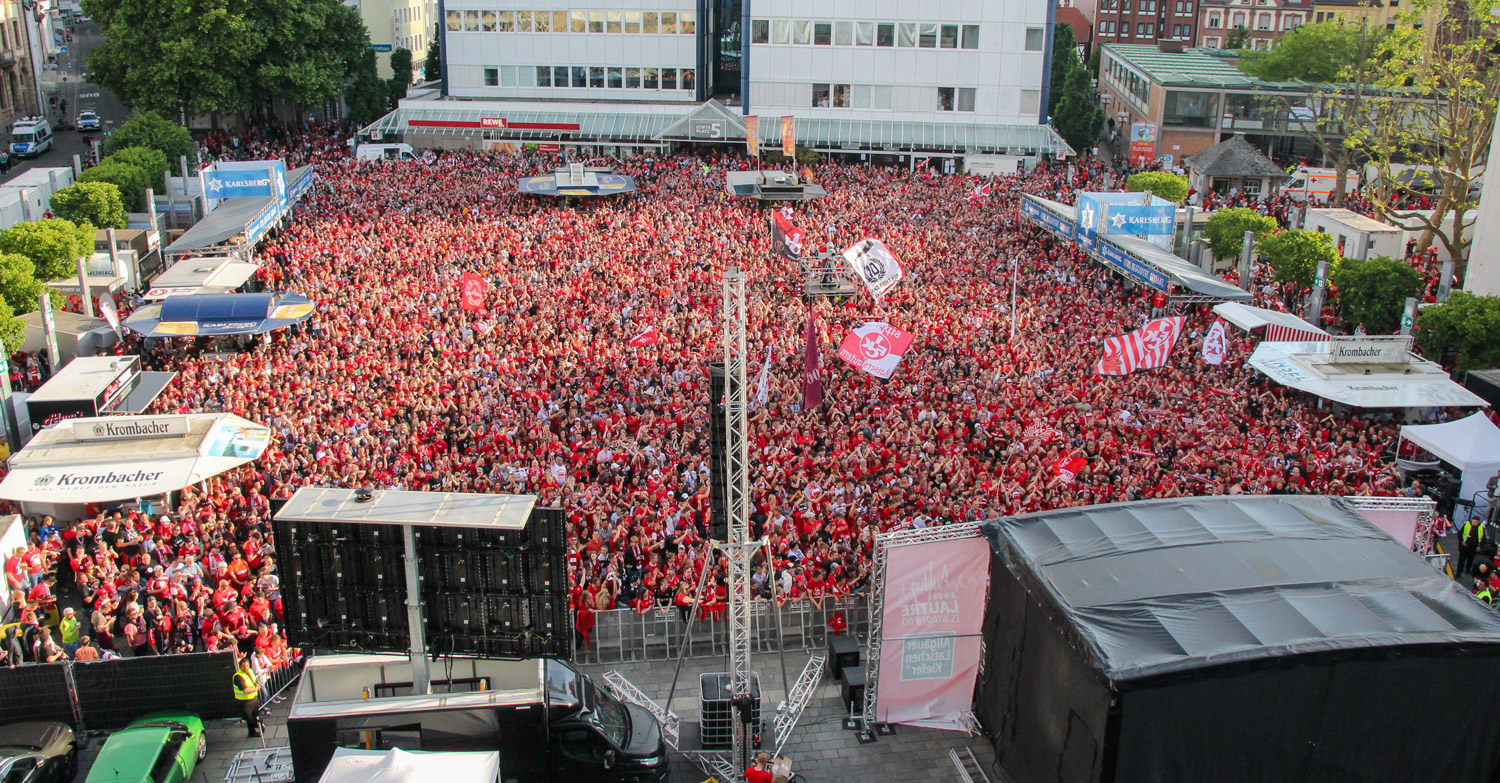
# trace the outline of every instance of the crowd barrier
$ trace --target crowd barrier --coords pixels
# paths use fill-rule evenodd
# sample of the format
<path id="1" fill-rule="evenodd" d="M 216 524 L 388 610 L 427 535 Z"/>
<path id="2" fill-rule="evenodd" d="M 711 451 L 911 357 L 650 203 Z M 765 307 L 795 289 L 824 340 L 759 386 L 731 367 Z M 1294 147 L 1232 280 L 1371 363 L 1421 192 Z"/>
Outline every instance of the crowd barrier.
<path id="1" fill-rule="evenodd" d="M 687 636 L 688 625 L 676 607 L 655 607 L 642 614 L 630 609 L 593 611 L 594 627 L 574 634 L 573 661 L 580 664 L 609 664 L 676 659 Z M 752 604 L 752 652 L 771 653 L 784 649 L 808 651 L 826 649 L 828 637 L 838 634 L 864 639 L 869 628 L 867 603 L 862 597 L 849 605 L 828 601 L 820 608 L 806 601 L 779 607 L 761 600 Z M 728 655 L 728 622 L 723 610 L 703 613 L 695 619 L 686 655 L 691 658 Z"/>
<path id="2" fill-rule="evenodd" d="M 238 716 L 231 680 L 235 668 L 234 657 L 231 653 L 201 653 L 197 654 L 137 657 L 85 662 L 71 661 L 0 669 L 0 721 L 27 720 L 56 720 L 80 730 L 114 730 L 147 713 L 171 709 L 186 710 L 206 720 Z"/>

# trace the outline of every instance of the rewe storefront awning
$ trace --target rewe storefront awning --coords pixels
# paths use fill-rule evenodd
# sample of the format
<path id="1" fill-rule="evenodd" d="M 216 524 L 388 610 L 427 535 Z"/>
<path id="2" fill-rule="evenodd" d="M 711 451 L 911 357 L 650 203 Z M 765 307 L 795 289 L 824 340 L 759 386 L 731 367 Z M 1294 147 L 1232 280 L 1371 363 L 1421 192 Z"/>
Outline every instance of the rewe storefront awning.
<path id="1" fill-rule="evenodd" d="M 11 471 L 0 483 L 0 498 L 14 501 L 55 504 L 81 504 L 126 500 L 179 490 L 259 458 L 270 443 L 270 429 L 229 413 L 70 419 L 37 432 L 25 448 L 11 458 Z"/>

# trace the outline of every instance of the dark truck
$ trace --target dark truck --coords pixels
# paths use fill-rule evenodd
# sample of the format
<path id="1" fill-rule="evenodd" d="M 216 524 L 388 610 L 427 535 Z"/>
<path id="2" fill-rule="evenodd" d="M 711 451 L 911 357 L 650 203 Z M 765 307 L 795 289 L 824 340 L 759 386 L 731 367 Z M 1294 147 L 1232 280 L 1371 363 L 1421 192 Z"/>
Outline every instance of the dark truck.
<path id="1" fill-rule="evenodd" d="M 336 747 L 436 751 L 500 751 L 501 783 L 565 783 L 593 781 L 604 783 L 654 783 L 667 780 L 669 762 L 664 736 L 652 715 L 641 707 L 620 701 L 562 661 L 546 659 L 501 660 L 443 659 L 431 662 L 432 684 L 430 695 L 414 695 L 409 658 L 389 655 L 334 655 L 309 658 L 289 715 L 287 726 L 297 783 L 318 782 Z"/>

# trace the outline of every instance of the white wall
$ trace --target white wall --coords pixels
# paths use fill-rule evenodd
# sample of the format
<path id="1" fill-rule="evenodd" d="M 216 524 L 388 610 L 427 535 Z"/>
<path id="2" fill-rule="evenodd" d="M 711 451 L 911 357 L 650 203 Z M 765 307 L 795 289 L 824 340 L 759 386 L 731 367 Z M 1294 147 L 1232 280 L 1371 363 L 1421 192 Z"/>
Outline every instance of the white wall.
<path id="1" fill-rule="evenodd" d="M 607 101 L 693 102 L 697 91 L 682 88 L 682 69 L 691 70 L 696 83 L 697 34 L 623 33 L 625 22 L 640 17 L 643 31 L 647 14 L 657 14 L 657 29 L 661 30 L 660 13 L 692 14 L 695 28 L 698 23 L 695 0 L 592 0 L 585 4 L 538 0 L 522 4 L 500 0 L 450 0 L 445 6 L 447 13 L 478 11 L 481 31 L 453 31 L 444 19 L 450 95 L 467 98 L 561 99 Z M 528 11 L 574 11 L 603 13 L 606 32 L 501 32 L 499 11 L 515 11 L 521 4 Z M 572 68 L 602 69 L 606 87 L 538 86 L 535 67 L 568 67 L 571 85 Z M 677 78 L 674 89 L 663 89 L 662 69 L 671 69 Z M 503 83 L 515 77 L 516 84 L 487 85 L 487 70 L 491 67 Z M 496 32 L 483 31 L 488 12 L 496 12 Z M 609 87 L 610 68 L 618 68 L 622 87 Z M 653 90 L 644 87 L 651 68 L 655 70 L 657 86 Z M 619 15 L 620 32 L 609 32 L 612 12 Z M 638 88 L 623 84 L 632 73 L 642 81 Z M 586 31 L 591 18 L 585 13 Z M 465 28 L 472 18 L 464 15 Z M 512 72 L 505 66 L 521 66 Z"/>
<path id="2" fill-rule="evenodd" d="M 1486 187 L 1480 202 L 1474 235 L 1474 241 L 1469 250 L 1469 260 L 1463 290 L 1480 295 L 1500 295 L 1500 188 L 1493 189 Z M 1489 154 L 1489 161 L 1500 161 L 1500 123 L 1497 123 L 1493 133 Z"/>
<path id="3" fill-rule="evenodd" d="M 750 108 L 755 115 L 789 113 L 805 117 L 1017 124 L 1035 124 L 1038 120 L 1045 45 L 1026 52 L 1027 27 L 1046 31 L 1048 4 L 1034 0 L 945 0 L 917 3 L 882 0 L 761 0 L 753 5 L 752 19 L 770 21 L 769 43 L 752 43 Z M 890 107 L 855 108 L 852 94 L 849 107 L 814 106 L 814 83 L 890 88 Z M 776 44 L 777 20 L 833 22 L 834 44 L 795 43 L 795 27 L 790 27 L 792 43 Z M 872 22 L 878 24 L 896 23 L 896 47 L 858 45 L 858 22 Z M 974 89 L 974 111 L 938 111 L 939 88 Z M 920 31 L 922 23 L 939 25 L 938 48 L 921 48 Z M 942 24 L 959 25 L 959 48 L 940 48 Z M 838 21 L 856 23 L 854 45 L 837 45 Z M 901 23 L 917 23 L 917 46 L 902 47 Z M 978 48 L 963 49 L 962 25 L 978 25 Z"/>

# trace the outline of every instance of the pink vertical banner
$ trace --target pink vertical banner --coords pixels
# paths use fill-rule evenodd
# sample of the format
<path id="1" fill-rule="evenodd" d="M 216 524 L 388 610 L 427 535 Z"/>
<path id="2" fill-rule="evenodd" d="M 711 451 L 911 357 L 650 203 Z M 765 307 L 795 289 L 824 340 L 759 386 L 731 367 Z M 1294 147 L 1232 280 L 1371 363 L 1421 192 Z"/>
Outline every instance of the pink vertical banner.
<path id="1" fill-rule="evenodd" d="M 895 547 L 887 554 L 881 648 L 874 721 L 965 731 L 962 715 L 972 711 L 972 698 L 980 662 L 981 639 L 989 577 L 990 550 L 985 538 L 977 537 Z"/>

